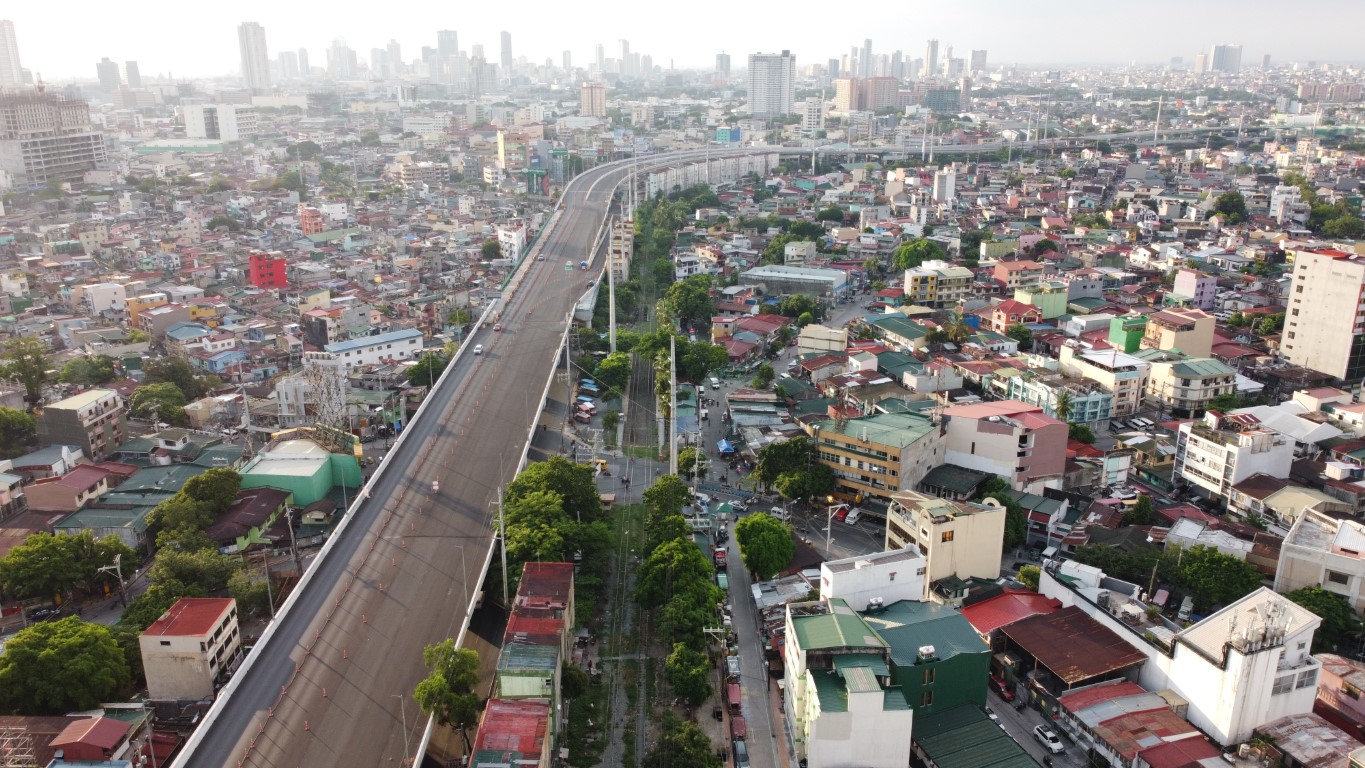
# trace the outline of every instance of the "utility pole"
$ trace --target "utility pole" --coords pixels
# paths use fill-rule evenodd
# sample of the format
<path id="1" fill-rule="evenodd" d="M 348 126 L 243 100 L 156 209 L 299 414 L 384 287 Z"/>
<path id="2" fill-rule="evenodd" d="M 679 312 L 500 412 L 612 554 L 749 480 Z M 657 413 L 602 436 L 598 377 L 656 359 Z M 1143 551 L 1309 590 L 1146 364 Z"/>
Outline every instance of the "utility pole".
<path id="1" fill-rule="evenodd" d="M 670 333 L 669 382 L 669 395 L 670 399 L 668 413 L 669 425 L 669 473 L 676 475 L 678 471 L 677 426 L 676 412 L 677 404 L 676 349 L 676 336 Z"/>
<path id="2" fill-rule="evenodd" d="M 624 262 L 624 240 L 618 237 L 617 229 L 623 229 L 621 220 L 619 220 L 613 224 L 613 230 L 609 237 L 607 267 L 607 271 L 609 299 L 609 349 L 612 354 L 616 352 L 617 329 L 615 291 L 615 266 L 619 256 Z M 631 175 L 632 182 L 631 197 L 634 198 L 633 175 Z M 628 215 L 626 222 L 632 220 Z M 633 211 L 633 202 L 630 210 Z"/>
<path id="3" fill-rule="evenodd" d="M 113 566 L 103 566 L 97 569 L 97 572 L 111 572 L 115 573 L 119 585 L 121 606 L 127 607 L 126 594 L 126 589 L 121 570 L 121 554 L 116 554 Z"/>
<path id="4" fill-rule="evenodd" d="M 505 527 L 505 510 L 503 500 L 503 493 L 501 485 L 498 490 L 498 519 L 501 556 L 502 586 L 503 603 L 504 607 L 509 607 L 509 590 Z"/>

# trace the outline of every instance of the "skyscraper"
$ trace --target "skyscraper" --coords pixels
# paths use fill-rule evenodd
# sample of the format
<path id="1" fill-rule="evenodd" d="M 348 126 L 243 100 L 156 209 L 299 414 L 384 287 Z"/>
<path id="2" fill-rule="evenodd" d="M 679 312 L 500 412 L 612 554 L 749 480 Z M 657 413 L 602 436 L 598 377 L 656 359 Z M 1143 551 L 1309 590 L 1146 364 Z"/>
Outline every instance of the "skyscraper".
<path id="1" fill-rule="evenodd" d="M 264 28 L 257 22 L 245 22 L 238 26 L 239 44 L 242 74 L 247 88 L 254 92 L 267 91 L 271 87 L 268 55 Z"/>
<path id="2" fill-rule="evenodd" d="M 562 56 L 562 66 L 565 71 L 572 71 L 572 58 L 570 50 L 564 50 Z"/>
<path id="3" fill-rule="evenodd" d="M 500 35 L 501 39 L 501 66 L 504 71 L 504 76 L 510 75 L 513 63 L 512 41 L 510 32 L 506 31 L 502 31 Z"/>
<path id="4" fill-rule="evenodd" d="M 343 39 L 336 39 L 328 50 L 328 74 L 335 80 L 346 80 L 353 79 L 358 71 L 357 57 L 355 51 L 347 46 Z"/>
<path id="5" fill-rule="evenodd" d="M 278 54 L 277 59 L 280 76 L 284 79 L 296 79 L 299 75 L 299 71 L 297 54 L 292 51 L 283 51 Z"/>
<path id="6" fill-rule="evenodd" d="M 921 74 L 921 78 L 932 77 L 938 74 L 939 66 L 938 53 L 939 41 L 936 39 L 931 39 L 927 41 L 923 63 L 923 68 Z"/>
<path id="7" fill-rule="evenodd" d="M 619 72 L 622 77 L 632 77 L 636 74 L 632 71 L 632 60 L 629 41 L 625 39 L 619 39 Z"/>
<path id="8" fill-rule="evenodd" d="M 8 20 L 0 20 L 0 87 L 17 87 L 23 85 L 23 75 L 13 21 Z"/>
<path id="9" fill-rule="evenodd" d="M 391 73 L 396 74 L 400 73 L 403 68 L 403 64 L 401 52 L 401 47 L 397 40 L 391 39 L 386 48 L 386 52 Z"/>
<path id="10" fill-rule="evenodd" d="M 1295 254 L 1289 313 L 1280 339 L 1280 348 L 1287 361 L 1333 376 L 1349 385 L 1365 379 L 1365 323 L 1358 310 L 1365 287 L 1365 263 L 1355 254 L 1332 250 L 1321 252 L 1300 249 Z"/>
<path id="11" fill-rule="evenodd" d="M 605 51 L 604 47 L 601 43 L 597 43 L 595 50 L 595 64 L 599 77 L 605 70 Z"/>
<path id="12" fill-rule="evenodd" d="M 456 55 L 458 51 L 458 35 L 456 31 L 446 30 L 437 31 L 437 47 L 438 55 L 443 58 Z"/>
<path id="13" fill-rule="evenodd" d="M 136 61 L 126 61 L 124 66 L 125 76 L 125 81 L 128 87 L 134 89 L 141 88 L 142 86 L 139 67 Z"/>
<path id="14" fill-rule="evenodd" d="M 793 113 L 795 58 L 787 49 L 779 54 L 750 53 L 748 61 L 748 75 L 749 79 L 748 100 L 750 112 L 754 117 L 769 117 Z"/>
<path id="15" fill-rule="evenodd" d="M 311 72 L 307 50 L 304 48 L 297 49 L 297 57 L 299 72 L 301 77 L 308 78 Z"/>
<path id="16" fill-rule="evenodd" d="M 869 38 L 865 40 L 859 59 L 859 70 L 863 78 L 871 77 L 873 73 L 873 65 L 872 40 Z"/>
<path id="17" fill-rule="evenodd" d="M 716 55 L 716 71 L 723 76 L 728 77 L 730 73 L 731 63 L 730 55 L 726 53 L 721 53 Z"/>
<path id="18" fill-rule="evenodd" d="M 605 85 L 600 82 L 584 82 L 580 89 L 580 116 L 605 117 L 606 113 L 605 100 Z"/>
<path id="19" fill-rule="evenodd" d="M 1241 45 L 1219 44 L 1212 46 L 1208 61 L 1209 71 L 1231 74 L 1236 74 L 1240 72 L 1241 52 Z"/>
<path id="20" fill-rule="evenodd" d="M 970 56 L 969 72 L 974 73 L 984 72 L 987 67 L 987 50 L 972 50 Z"/>
<path id="21" fill-rule="evenodd" d="M 117 62 L 112 61 L 107 57 L 96 63 L 97 75 L 101 89 L 107 91 L 113 91 L 118 89 L 121 83 L 121 79 Z"/>

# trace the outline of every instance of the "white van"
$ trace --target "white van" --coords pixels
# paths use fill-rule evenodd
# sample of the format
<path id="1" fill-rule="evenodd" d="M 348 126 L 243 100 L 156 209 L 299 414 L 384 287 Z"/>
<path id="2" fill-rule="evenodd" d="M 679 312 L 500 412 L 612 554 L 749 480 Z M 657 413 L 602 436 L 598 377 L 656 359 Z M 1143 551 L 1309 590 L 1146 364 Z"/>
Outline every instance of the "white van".
<path id="1" fill-rule="evenodd" d="M 473 351 L 475 355 L 481 355 L 484 348 L 482 344 L 480 344 L 475 346 Z"/>
<path id="2" fill-rule="evenodd" d="M 855 508 L 849 511 L 844 520 L 845 524 L 850 525 L 856 525 L 861 514 L 861 509 Z"/>
<path id="3" fill-rule="evenodd" d="M 710 377 L 710 382 L 712 390 L 718 390 L 720 387 L 720 383 L 717 377 Z"/>

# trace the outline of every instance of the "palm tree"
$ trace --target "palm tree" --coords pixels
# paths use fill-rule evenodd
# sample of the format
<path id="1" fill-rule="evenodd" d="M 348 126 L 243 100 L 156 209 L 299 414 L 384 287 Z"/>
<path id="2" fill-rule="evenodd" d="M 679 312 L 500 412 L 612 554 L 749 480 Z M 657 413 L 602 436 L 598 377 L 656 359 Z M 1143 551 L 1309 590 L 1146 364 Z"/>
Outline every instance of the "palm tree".
<path id="1" fill-rule="evenodd" d="M 962 344 L 971 336 L 973 329 L 961 313 L 955 311 L 949 313 L 948 317 L 944 325 L 944 329 L 947 333 L 949 340 L 957 344 Z"/>
<path id="2" fill-rule="evenodd" d="M 1061 393 L 1057 395 L 1054 406 L 1054 413 L 1056 418 L 1062 421 L 1069 423 L 1074 407 L 1074 403 L 1070 391 L 1064 389 Z"/>

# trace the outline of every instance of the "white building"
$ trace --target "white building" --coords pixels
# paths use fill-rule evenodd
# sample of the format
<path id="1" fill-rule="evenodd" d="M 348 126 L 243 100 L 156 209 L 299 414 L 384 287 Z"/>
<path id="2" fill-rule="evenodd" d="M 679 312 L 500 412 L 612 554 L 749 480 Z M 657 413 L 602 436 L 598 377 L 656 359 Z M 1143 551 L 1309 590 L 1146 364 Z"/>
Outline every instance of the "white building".
<path id="1" fill-rule="evenodd" d="M 1006 513 L 1004 506 L 953 501 L 910 491 L 904 491 L 892 495 L 887 514 L 885 545 L 887 550 L 915 549 L 923 555 L 925 594 L 918 599 L 928 599 L 937 582 L 945 579 L 998 578 L 1001 564 Z M 955 599 L 955 595 L 941 595 L 947 600 Z"/>
<path id="2" fill-rule="evenodd" d="M 1255 424 L 1247 425 L 1210 411 L 1202 419 L 1182 423 L 1177 434 L 1174 474 L 1205 495 L 1211 497 L 1227 497 L 1233 486 L 1258 473 L 1286 479 L 1294 458 L 1294 443 L 1278 433 Z"/>
<path id="3" fill-rule="evenodd" d="M 125 311 L 126 289 L 121 283 L 101 282 L 75 286 L 72 290 L 72 309 L 91 317 L 106 312 L 113 312 L 121 315 Z"/>
<path id="4" fill-rule="evenodd" d="M 239 141 L 256 133 L 258 129 L 258 115 L 255 106 L 227 104 L 217 105 L 187 105 L 183 107 L 186 134 L 187 138 L 208 139 L 216 139 L 224 141 Z"/>
<path id="5" fill-rule="evenodd" d="M 269 60 L 264 27 L 256 22 L 244 22 L 238 26 L 240 60 L 243 77 L 247 88 L 255 92 L 267 91 L 271 85 Z"/>
<path id="6" fill-rule="evenodd" d="M 519 259 L 526 246 L 527 231 L 524 225 L 519 224 L 512 226 L 499 226 L 496 231 L 502 257 L 508 259 Z"/>
<path id="7" fill-rule="evenodd" d="M 935 172 L 933 180 L 932 199 L 936 202 L 952 202 L 955 198 L 955 171 L 951 168 L 946 168 Z"/>
<path id="8" fill-rule="evenodd" d="M 1113 348 L 1100 351 L 1087 348 L 1075 339 L 1066 342 L 1060 352 L 1059 369 L 1063 374 L 1083 378 L 1101 385 L 1112 392 L 1112 416 L 1123 417 L 1134 414 L 1141 406 L 1144 394 L 1148 387 L 1151 366 L 1146 361 Z"/>
<path id="9" fill-rule="evenodd" d="M 1308 510 L 1298 517 L 1282 545 L 1274 585 L 1276 592 L 1285 593 L 1306 587 L 1317 586 L 1346 598 L 1357 613 L 1365 609 L 1365 525 L 1356 520 L 1344 519 L 1315 510 Z"/>
<path id="10" fill-rule="evenodd" d="M 150 699 L 204 699 L 214 697 L 216 682 L 224 678 L 241 645 L 235 600 L 228 598 L 182 598 L 141 634 L 139 640 Z"/>
<path id="11" fill-rule="evenodd" d="M 1145 618 L 1145 604 L 1134 599 L 1142 591 L 1135 585 L 1107 578 L 1098 569 L 1069 561 L 1045 568 L 1040 579 L 1039 592 L 1068 606 L 1077 606 L 1148 656 L 1136 682 L 1148 691 L 1170 690 L 1188 702 L 1187 719 L 1217 743 L 1226 747 L 1249 739 L 1256 727 L 1285 716 L 1311 712 L 1315 698 L 1321 665 L 1310 653 L 1313 636 L 1322 619 L 1265 586 L 1184 629 L 1170 623 L 1150 624 Z"/>
<path id="12" fill-rule="evenodd" d="M 305 364 L 334 366 L 349 370 L 356 368 L 412 359 L 420 355 L 423 347 L 423 334 L 416 329 L 404 329 L 356 339 L 328 344 L 321 353 L 306 353 Z"/>
<path id="13" fill-rule="evenodd" d="M 813 136 L 816 132 L 825 130 L 825 102 L 821 99 L 811 98 L 802 102 L 800 109 L 802 135 Z"/>
<path id="14" fill-rule="evenodd" d="M 902 600 L 921 601 L 925 593 L 925 577 L 927 573 L 927 561 L 917 548 L 909 546 L 899 549 L 821 563 L 820 598 L 825 601 L 834 598 L 842 599 L 855 608 L 862 609 L 875 599 L 884 605 L 890 605 Z"/>
<path id="15" fill-rule="evenodd" d="M 1360 308 L 1362 291 L 1365 287 L 1365 257 L 1338 251 L 1313 251 L 1302 249 L 1295 252 L 1293 264 L 1293 278 L 1288 311 L 1281 339 L 1281 351 L 1290 362 L 1330 375 L 1347 382 L 1358 382 L 1365 378 L 1365 344 L 1360 343 L 1365 336 L 1365 313 Z"/>
<path id="16" fill-rule="evenodd" d="M 748 61 L 749 88 L 748 93 L 749 112 L 755 117 L 764 118 L 793 113 L 795 82 L 795 56 L 785 49 L 779 54 L 750 54 Z"/>

